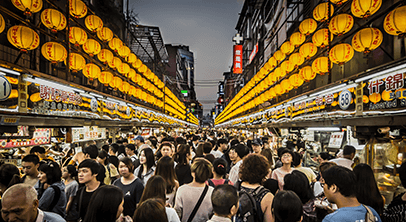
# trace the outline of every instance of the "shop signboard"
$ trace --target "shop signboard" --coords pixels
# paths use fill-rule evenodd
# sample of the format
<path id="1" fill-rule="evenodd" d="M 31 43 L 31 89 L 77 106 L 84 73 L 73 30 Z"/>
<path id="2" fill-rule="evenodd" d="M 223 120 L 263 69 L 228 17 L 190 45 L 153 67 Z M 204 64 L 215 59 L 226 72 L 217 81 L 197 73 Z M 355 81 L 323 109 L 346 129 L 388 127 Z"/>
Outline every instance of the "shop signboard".
<path id="1" fill-rule="evenodd" d="M 143 128 L 142 131 L 141 136 L 145 137 L 143 138 L 150 136 L 151 128 Z"/>
<path id="2" fill-rule="evenodd" d="M 332 132 L 330 138 L 328 146 L 330 148 L 339 148 L 337 149 L 341 148 L 341 146 L 344 136 L 344 132 Z"/>
<path id="3" fill-rule="evenodd" d="M 0 148 L 11 148 L 22 147 L 33 146 L 49 144 L 51 143 L 51 129 L 47 128 L 39 128 L 34 131 L 33 137 L 30 139 L 16 139 L 4 140 L 0 140 Z M 28 132 L 28 127 L 24 126 L 24 127 L 20 126 L 19 128 L 19 132 L 17 134 L 11 135 L 9 136 L 27 136 Z"/>
<path id="4" fill-rule="evenodd" d="M 85 127 L 76 128 L 72 128 L 72 143 L 79 142 L 84 142 L 93 140 L 106 139 L 106 128 L 100 128 L 96 126 L 83 126 Z"/>
<path id="5" fill-rule="evenodd" d="M 242 70 L 243 63 L 243 59 L 242 61 L 243 55 L 243 46 L 241 45 L 234 45 L 233 56 L 233 73 L 236 74 L 242 74 L 243 68 Z"/>
<path id="6" fill-rule="evenodd" d="M 0 109 L 7 111 L 17 112 L 18 108 L 18 92 L 19 80 L 18 76 L 7 74 L 1 75 L 2 73 L 0 75 Z"/>

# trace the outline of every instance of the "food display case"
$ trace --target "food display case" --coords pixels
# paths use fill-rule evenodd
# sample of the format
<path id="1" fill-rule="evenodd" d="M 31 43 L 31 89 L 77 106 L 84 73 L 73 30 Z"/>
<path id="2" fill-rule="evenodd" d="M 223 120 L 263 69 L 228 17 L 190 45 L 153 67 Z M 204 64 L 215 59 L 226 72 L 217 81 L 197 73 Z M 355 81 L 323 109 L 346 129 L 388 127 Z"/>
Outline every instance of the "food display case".
<path id="1" fill-rule="evenodd" d="M 373 138 L 369 140 L 369 141 L 361 152 L 360 157 L 362 163 L 366 163 L 370 165 L 374 172 L 378 187 L 381 193 L 384 197 L 386 201 L 385 204 L 389 204 L 396 195 L 404 190 L 402 186 L 397 172 L 401 165 L 404 160 L 405 153 L 406 139 L 393 140 L 389 138 Z"/>

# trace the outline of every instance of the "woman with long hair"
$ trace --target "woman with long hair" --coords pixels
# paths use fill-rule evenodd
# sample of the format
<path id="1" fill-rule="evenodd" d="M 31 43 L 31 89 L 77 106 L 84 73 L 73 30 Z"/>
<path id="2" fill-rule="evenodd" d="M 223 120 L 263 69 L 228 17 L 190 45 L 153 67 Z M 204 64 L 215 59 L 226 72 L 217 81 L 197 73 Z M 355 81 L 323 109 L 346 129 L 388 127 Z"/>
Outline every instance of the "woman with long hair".
<path id="1" fill-rule="evenodd" d="M 112 164 L 110 163 L 108 154 L 105 150 L 101 150 L 98 154 L 97 160 L 105 169 L 105 171 L 104 184 L 109 185 L 116 180 L 119 176 L 119 174 L 116 167 Z"/>
<path id="2" fill-rule="evenodd" d="M 20 177 L 20 172 L 18 168 L 14 165 L 5 163 L 0 166 L 0 193 L 1 195 L 10 187 L 15 184 L 23 182 L 22 181 L 22 179 Z"/>
<path id="3" fill-rule="evenodd" d="M 373 172 L 372 168 L 367 164 L 359 164 L 354 167 L 353 172 L 355 173 L 357 181 L 357 186 L 356 197 L 360 203 L 372 207 L 381 217 L 384 209 L 384 200 L 378 189 L 376 181 Z"/>
<path id="4" fill-rule="evenodd" d="M 133 163 L 130 158 L 125 157 L 120 160 L 119 165 L 119 170 L 121 177 L 112 183 L 121 189 L 124 195 L 124 206 L 123 215 L 132 217 L 138 203 L 139 203 L 144 187 L 141 180 L 134 175 L 133 172 L 134 168 Z"/>
<path id="5" fill-rule="evenodd" d="M 66 211 L 66 205 L 67 201 L 65 191 L 65 186 L 61 179 L 61 170 L 59 166 L 56 162 L 51 161 L 47 163 L 42 163 L 39 167 L 39 174 L 38 174 L 40 185 L 40 189 L 38 193 L 39 204 L 38 208 L 44 211 L 48 211 L 53 212 L 65 217 Z"/>
<path id="6" fill-rule="evenodd" d="M 153 199 L 149 199 L 140 204 L 140 205 L 137 209 L 134 214 L 133 221 L 136 222 L 168 222 L 167 215 L 166 216 L 164 201 L 160 199 L 154 198 Z"/>
<path id="7" fill-rule="evenodd" d="M 88 207 L 86 215 L 83 221 L 86 222 L 114 222 L 119 219 L 123 211 L 123 206 L 124 202 L 123 195 L 122 191 L 118 188 L 114 186 L 110 185 L 106 185 L 97 189 L 92 196 Z M 127 219 L 121 219 L 121 221 L 132 221 Z"/>
<path id="8" fill-rule="evenodd" d="M 182 186 L 184 184 L 192 182 L 193 178 L 191 174 L 190 164 L 189 164 L 192 158 L 191 148 L 190 145 L 185 144 L 181 144 L 178 148 L 178 150 L 176 154 L 175 155 L 175 160 L 177 164 L 175 168 L 176 175 L 179 183 L 179 186 Z"/>
<path id="9" fill-rule="evenodd" d="M 179 183 L 177 180 L 175 171 L 174 166 L 174 161 L 171 157 L 167 156 L 163 156 L 158 162 L 156 168 L 155 175 L 159 175 L 163 177 L 166 183 L 166 203 L 170 205 L 170 206 L 174 206 L 174 199 L 176 192 L 179 187 Z"/>
<path id="10" fill-rule="evenodd" d="M 140 204 L 141 204 L 149 199 L 151 199 L 155 198 L 160 199 L 165 202 L 166 196 L 166 184 L 165 179 L 158 175 L 155 175 L 150 178 L 147 183 L 143 193 L 141 197 Z M 173 208 L 166 206 L 166 213 L 168 221 L 169 222 L 180 222 L 180 220 L 176 212 Z"/>
<path id="11" fill-rule="evenodd" d="M 143 185 L 145 186 L 145 185 L 148 180 L 154 173 L 156 168 L 155 165 L 155 159 L 154 154 L 151 148 L 145 148 L 140 151 L 139 161 L 140 159 L 140 166 L 137 167 L 134 172 L 135 176 L 136 176 L 140 179 L 141 179 Z"/>
<path id="12" fill-rule="evenodd" d="M 66 206 L 66 210 L 68 211 L 73 200 L 76 195 L 79 185 L 76 179 L 77 177 L 77 170 L 75 166 L 73 165 L 68 165 L 62 168 L 62 178 L 64 179 L 66 198 L 67 202 Z"/>

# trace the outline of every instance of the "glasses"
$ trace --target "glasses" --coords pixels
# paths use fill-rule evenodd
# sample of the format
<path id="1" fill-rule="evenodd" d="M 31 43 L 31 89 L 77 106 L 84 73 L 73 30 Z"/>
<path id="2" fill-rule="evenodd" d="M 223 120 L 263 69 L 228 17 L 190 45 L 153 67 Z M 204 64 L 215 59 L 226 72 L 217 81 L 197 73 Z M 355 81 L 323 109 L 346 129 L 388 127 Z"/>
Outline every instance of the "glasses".
<path id="1" fill-rule="evenodd" d="M 289 154 L 286 154 L 282 155 L 282 158 L 291 157 L 293 157 Z"/>

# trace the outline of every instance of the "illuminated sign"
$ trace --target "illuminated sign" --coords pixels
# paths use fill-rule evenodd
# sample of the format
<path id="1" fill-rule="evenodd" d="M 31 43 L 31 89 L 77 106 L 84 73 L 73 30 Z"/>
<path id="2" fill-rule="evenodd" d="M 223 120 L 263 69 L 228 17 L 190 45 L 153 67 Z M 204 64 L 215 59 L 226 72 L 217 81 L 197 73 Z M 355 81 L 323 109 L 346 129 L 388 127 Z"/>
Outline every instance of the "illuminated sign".
<path id="1" fill-rule="evenodd" d="M 34 146 L 39 145 L 50 144 L 51 142 L 51 129 L 47 128 L 37 128 L 34 133 L 32 139 L 12 139 L 8 141 L 9 140 L 0 140 L 0 148 L 11 148 L 29 146 Z"/>
<path id="2" fill-rule="evenodd" d="M 85 126 L 81 128 L 72 128 L 72 142 L 83 142 L 92 140 L 105 139 L 106 137 L 106 129 L 104 128 L 100 128 L 96 126 L 91 127 L 87 126 Z"/>
<path id="3" fill-rule="evenodd" d="M 242 62 L 243 50 L 242 45 L 234 45 L 233 65 L 233 73 L 236 74 L 242 74 L 243 69 L 242 68 Z"/>
<path id="4" fill-rule="evenodd" d="M 249 57 L 249 62 L 250 64 L 256 55 L 258 51 L 258 44 L 257 42 Z"/>

